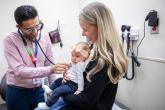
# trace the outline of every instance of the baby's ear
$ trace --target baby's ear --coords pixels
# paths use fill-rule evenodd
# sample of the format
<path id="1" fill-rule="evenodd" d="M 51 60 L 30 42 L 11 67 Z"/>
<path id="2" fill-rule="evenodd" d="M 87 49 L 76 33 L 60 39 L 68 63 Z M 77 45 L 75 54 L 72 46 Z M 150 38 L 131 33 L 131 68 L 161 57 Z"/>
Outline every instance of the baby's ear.
<path id="1" fill-rule="evenodd" d="M 85 45 L 85 47 L 84 45 L 82 49 L 88 51 L 89 50 L 89 46 L 87 45 Z"/>

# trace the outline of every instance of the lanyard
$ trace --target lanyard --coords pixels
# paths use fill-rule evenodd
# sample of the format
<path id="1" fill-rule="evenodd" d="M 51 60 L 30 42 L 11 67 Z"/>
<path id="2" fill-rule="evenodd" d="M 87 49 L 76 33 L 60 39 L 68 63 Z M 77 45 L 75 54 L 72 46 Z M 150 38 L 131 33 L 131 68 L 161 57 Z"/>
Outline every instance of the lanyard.
<path id="1" fill-rule="evenodd" d="M 38 52 L 38 45 L 36 40 L 35 42 L 34 54 L 34 58 L 33 56 L 31 50 L 30 52 L 30 47 L 28 46 L 26 41 L 23 37 L 23 35 L 19 29 L 18 32 L 20 35 L 23 41 L 24 45 L 26 49 L 26 51 L 29 56 L 31 61 L 34 65 L 36 68 L 36 60 Z"/>
<path id="2" fill-rule="evenodd" d="M 27 44 L 25 47 L 27 52 L 29 56 L 31 61 L 34 65 L 36 68 L 36 60 L 38 52 L 38 47 L 37 42 L 35 42 L 34 55 L 33 57 L 31 50 L 30 52 L 30 48 Z"/>
<path id="3" fill-rule="evenodd" d="M 35 42 L 35 47 L 34 52 L 35 58 L 37 58 L 38 50 L 38 45 L 36 40 Z"/>

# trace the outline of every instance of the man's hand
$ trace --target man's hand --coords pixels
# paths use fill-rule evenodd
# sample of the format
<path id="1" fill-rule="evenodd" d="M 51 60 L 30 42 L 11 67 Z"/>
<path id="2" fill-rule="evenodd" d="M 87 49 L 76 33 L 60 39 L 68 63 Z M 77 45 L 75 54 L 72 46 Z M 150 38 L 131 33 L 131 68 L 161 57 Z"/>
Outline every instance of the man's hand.
<path id="1" fill-rule="evenodd" d="M 61 74 L 67 71 L 69 67 L 69 65 L 65 63 L 60 63 L 62 64 L 56 64 L 51 67 L 51 73 Z"/>

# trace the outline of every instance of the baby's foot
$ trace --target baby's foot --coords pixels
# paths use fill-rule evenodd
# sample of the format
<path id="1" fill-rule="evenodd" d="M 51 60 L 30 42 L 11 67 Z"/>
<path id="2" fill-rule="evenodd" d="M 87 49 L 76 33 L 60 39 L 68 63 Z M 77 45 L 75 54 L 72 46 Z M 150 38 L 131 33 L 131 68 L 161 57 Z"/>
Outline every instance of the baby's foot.
<path id="1" fill-rule="evenodd" d="M 46 93 L 51 93 L 53 91 L 46 85 L 42 85 L 42 87 Z"/>
<path id="2" fill-rule="evenodd" d="M 38 104 L 38 108 L 42 110 L 49 110 L 49 107 L 45 104 L 47 103 L 41 102 L 39 103 Z"/>

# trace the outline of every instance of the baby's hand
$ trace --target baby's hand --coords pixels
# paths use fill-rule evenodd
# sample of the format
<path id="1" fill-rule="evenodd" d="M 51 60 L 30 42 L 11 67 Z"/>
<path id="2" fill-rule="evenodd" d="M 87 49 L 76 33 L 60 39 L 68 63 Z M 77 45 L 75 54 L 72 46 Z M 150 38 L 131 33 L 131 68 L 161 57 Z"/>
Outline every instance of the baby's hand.
<path id="1" fill-rule="evenodd" d="M 66 82 L 65 79 L 62 79 L 62 83 L 65 83 Z"/>
<path id="2" fill-rule="evenodd" d="M 78 90 L 73 94 L 79 95 L 78 94 L 82 92 Z"/>
<path id="3" fill-rule="evenodd" d="M 63 78 L 62 83 L 67 83 L 65 82 L 70 81 L 70 78 L 67 73 L 63 73 Z"/>

